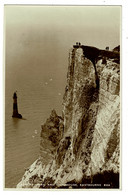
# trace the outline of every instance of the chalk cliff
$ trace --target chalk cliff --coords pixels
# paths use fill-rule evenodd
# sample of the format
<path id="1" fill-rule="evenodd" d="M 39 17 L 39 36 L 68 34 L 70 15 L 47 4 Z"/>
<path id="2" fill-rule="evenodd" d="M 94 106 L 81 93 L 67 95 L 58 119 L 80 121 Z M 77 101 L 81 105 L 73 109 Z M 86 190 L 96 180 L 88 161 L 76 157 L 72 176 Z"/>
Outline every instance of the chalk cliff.
<path id="1" fill-rule="evenodd" d="M 17 186 L 17 188 L 119 188 L 120 164 L 120 74 L 119 53 L 108 52 L 99 50 L 97 48 L 80 46 L 78 47 L 73 47 L 69 53 L 69 62 L 67 78 L 67 83 L 63 100 L 63 104 L 62 117 L 58 116 L 54 110 L 52 112 L 50 117 L 42 127 L 41 137 L 40 158 L 36 160 L 25 173 L 21 181 Z M 49 139 L 49 144 L 45 145 L 45 141 Z M 47 161 L 45 157 L 44 151 L 46 151 Z"/>

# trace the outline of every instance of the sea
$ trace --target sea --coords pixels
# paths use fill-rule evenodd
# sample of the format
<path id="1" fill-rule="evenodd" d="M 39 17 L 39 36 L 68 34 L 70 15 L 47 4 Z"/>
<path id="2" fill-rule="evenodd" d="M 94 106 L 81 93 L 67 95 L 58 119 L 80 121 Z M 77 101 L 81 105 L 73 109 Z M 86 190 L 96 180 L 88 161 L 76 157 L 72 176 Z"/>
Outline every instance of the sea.
<path id="1" fill-rule="evenodd" d="M 52 55 L 53 60 L 47 53 L 49 51 L 46 51 L 42 54 L 37 52 L 36 55 L 28 55 L 32 53 L 30 50 L 33 48 L 29 48 L 29 51 L 21 51 L 18 53 L 15 52 L 15 57 L 9 52 L 6 58 L 5 63 L 5 131 L 4 135 L 5 143 L 5 188 L 15 188 L 18 183 L 21 179 L 26 169 L 39 157 L 40 145 L 40 139 L 41 125 L 45 123 L 46 120 L 50 115 L 52 109 L 55 109 L 58 115 L 62 115 L 62 104 L 64 91 L 65 91 L 68 62 L 67 63 L 68 55 L 68 50 L 65 55 L 66 59 L 62 58 L 62 54 L 58 55 Z M 22 115 L 23 119 L 12 118 L 13 106 L 13 93 L 17 91 L 18 112 Z"/>

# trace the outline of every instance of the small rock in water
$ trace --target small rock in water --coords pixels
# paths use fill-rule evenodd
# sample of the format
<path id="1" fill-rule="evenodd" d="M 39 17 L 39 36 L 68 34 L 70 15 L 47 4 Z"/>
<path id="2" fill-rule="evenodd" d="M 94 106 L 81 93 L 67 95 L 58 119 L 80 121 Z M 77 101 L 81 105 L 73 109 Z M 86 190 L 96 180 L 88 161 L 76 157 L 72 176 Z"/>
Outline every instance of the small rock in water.
<path id="1" fill-rule="evenodd" d="M 35 136 L 32 136 L 33 139 Z"/>
<path id="2" fill-rule="evenodd" d="M 50 78 L 49 81 L 52 81 L 54 79 Z"/>
<path id="3" fill-rule="evenodd" d="M 49 83 L 45 82 L 45 86 L 46 85 Z"/>
<path id="4" fill-rule="evenodd" d="M 37 134 L 37 130 L 35 130 L 35 134 Z"/>
<path id="5" fill-rule="evenodd" d="M 61 95 L 61 93 L 58 93 L 58 95 Z"/>

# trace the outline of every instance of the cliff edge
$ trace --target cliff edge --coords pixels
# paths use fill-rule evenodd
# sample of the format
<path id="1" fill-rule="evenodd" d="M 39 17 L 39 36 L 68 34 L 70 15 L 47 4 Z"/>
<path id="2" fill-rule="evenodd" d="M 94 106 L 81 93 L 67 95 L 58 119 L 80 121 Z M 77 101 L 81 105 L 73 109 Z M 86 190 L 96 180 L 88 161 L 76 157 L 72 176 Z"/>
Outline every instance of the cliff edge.
<path id="1" fill-rule="evenodd" d="M 63 104 L 62 117 L 58 116 L 53 110 L 50 117 L 42 127 L 41 137 L 40 158 L 36 160 L 25 173 L 21 181 L 17 186 L 17 188 L 119 188 L 120 164 L 120 75 L 119 52 L 116 53 L 103 51 L 93 47 L 79 46 L 81 47 L 73 47 L 69 53 L 69 62 L 67 78 L 67 83 L 63 100 Z M 47 149 L 44 142 L 49 139 L 49 146 L 47 143 Z M 48 161 L 44 156 L 44 151 L 47 151 L 46 154 Z"/>

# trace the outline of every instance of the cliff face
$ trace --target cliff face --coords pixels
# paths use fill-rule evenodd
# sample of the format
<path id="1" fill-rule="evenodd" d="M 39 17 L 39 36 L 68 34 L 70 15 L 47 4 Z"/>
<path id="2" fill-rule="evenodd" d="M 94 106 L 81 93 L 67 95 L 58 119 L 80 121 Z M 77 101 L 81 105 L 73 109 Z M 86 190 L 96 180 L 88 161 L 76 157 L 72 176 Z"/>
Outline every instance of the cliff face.
<path id="1" fill-rule="evenodd" d="M 63 104 L 63 118 L 59 117 L 54 111 L 51 116 L 42 127 L 41 140 L 41 158 L 36 161 L 25 174 L 17 187 L 55 188 L 62 188 L 66 186 L 66 188 L 70 187 L 75 188 L 91 188 L 98 187 L 105 188 L 106 183 L 108 188 L 119 188 L 120 157 L 120 100 L 119 92 L 120 90 L 120 65 L 114 59 L 106 58 L 99 59 L 97 55 L 94 57 L 92 52 L 92 58 L 89 57 L 87 48 L 81 48 L 73 48 L 69 54 L 69 63 L 67 79 L 67 85 L 65 89 Z M 46 134 L 53 148 L 50 150 L 51 158 L 45 163 L 44 157 L 43 153 L 44 149 L 43 145 L 45 132 L 51 132 Z"/>

